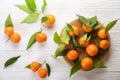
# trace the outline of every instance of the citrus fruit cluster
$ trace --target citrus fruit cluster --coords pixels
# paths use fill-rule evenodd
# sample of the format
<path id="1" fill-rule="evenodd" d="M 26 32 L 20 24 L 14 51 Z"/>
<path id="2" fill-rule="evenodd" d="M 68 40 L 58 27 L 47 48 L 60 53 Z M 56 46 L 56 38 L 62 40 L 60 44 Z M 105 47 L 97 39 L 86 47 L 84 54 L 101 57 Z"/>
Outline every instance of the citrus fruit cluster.
<path id="1" fill-rule="evenodd" d="M 34 72 L 38 72 L 37 73 L 40 78 L 46 78 L 48 74 L 49 77 L 50 73 L 50 67 L 48 63 L 46 63 L 46 65 L 47 69 L 43 67 L 43 66 L 46 61 L 42 64 L 38 63 L 40 62 L 35 61 L 30 64 L 25 67 L 29 69 L 30 69 Z"/>
<path id="2" fill-rule="evenodd" d="M 14 43 L 18 43 L 21 39 L 21 37 L 19 33 L 14 33 L 14 29 L 13 26 L 8 26 L 4 29 L 4 33 L 9 36 L 10 40 Z"/>
<path id="3" fill-rule="evenodd" d="M 70 76 L 80 69 L 82 68 L 82 69 L 86 71 L 86 70 L 90 70 L 94 68 L 106 68 L 102 60 L 102 56 L 103 58 L 107 53 L 110 46 L 109 37 L 108 31 L 115 25 L 118 20 L 111 21 L 105 28 L 99 21 L 98 23 L 98 21 L 96 16 L 95 16 L 91 18 L 86 18 L 83 16 L 77 15 L 79 19 L 75 20 L 69 24 L 67 23 L 66 25 L 61 32 L 60 37 L 57 32 L 55 32 L 54 37 L 54 42 L 58 44 L 59 44 L 58 48 L 56 49 L 54 57 L 57 58 L 59 56 L 64 56 L 65 61 L 71 65 L 72 65 L 72 67 L 71 71 Z"/>

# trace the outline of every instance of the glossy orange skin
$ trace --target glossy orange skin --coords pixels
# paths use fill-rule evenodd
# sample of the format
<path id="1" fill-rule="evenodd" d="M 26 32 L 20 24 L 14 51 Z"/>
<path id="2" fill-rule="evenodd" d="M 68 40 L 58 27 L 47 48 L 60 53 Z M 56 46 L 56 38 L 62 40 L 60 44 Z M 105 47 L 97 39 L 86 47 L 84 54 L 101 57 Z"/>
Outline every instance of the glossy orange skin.
<path id="1" fill-rule="evenodd" d="M 36 36 L 36 40 L 38 43 L 42 43 L 46 41 L 47 39 L 47 35 L 44 33 L 38 33 Z"/>
<path id="2" fill-rule="evenodd" d="M 96 45 L 95 44 L 91 44 L 86 47 L 86 52 L 87 52 L 89 56 L 93 56 L 97 55 L 98 51 L 98 49 Z"/>
<path id="3" fill-rule="evenodd" d="M 71 36 L 75 35 L 78 36 L 80 32 L 80 28 L 77 26 L 72 26 L 72 27 L 74 31 L 75 32 L 70 31 L 67 33 Z"/>
<path id="4" fill-rule="evenodd" d="M 30 66 L 31 66 L 31 70 L 34 72 L 35 72 L 39 69 L 40 65 L 38 62 L 32 62 Z"/>
<path id="5" fill-rule="evenodd" d="M 21 39 L 21 38 L 20 34 L 16 33 L 15 33 L 11 35 L 10 40 L 14 43 L 19 43 Z"/>
<path id="6" fill-rule="evenodd" d="M 79 54 L 76 50 L 70 50 L 69 52 L 68 50 L 67 57 L 69 60 L 76 60 L 78 58 Z"/>
<path id="7" fill-rule="evenodd" d="M 46 77 L 48 73 L 46 69 L 44 68 L 40 68 L 38 71 L 38 76 L 41 78 L 46 78 Z"/>
<path id="8" fill-rule="evenodd" d="M 84 57 L 81 61 L 81 65 L 84 70 L 89 70 L 93 68 L 93 60 L 92 59 L 88 57 Z"/>
<path id="9" fill-rule="evenodd" d="M 102 39 L 106 38 L 107 36 L 107 34 L 104 28 L 102 30 L 101 28 L 98 32 L 98 37 Z"/>
<path id="10" fill-rule="evenodd" d="M 105 49 L 107 49 L 108 48 L 110 44 L 108 40 L 101 40 L 99 44 L 100 48 Z"/>
<path id="11" fill-rule="evenodd" d="M 10 27 L 6 27 L 4 30 L 4 33 L 9 36 L 11 36 L 14 32 L 14 28 L 12 26 L 8 26 Z"/>
<path id="12" fill-rule="evenodd" d="M 92 31 L 92 27 L 91 29 L 88 25 L 88 28 L 86 25 L 82 24 L 82 27 L 83 31 L 88 33 Z"/>
<path id="13" fill-rule="evenodd" d="M 84 47 L 88 46 L 89 44 L 89 39 L 88 41 L 84 41 L 83 37 L 80 37 L 78 41 L 79 45 L 84 45 Z"/>
<path id="14" fill-rule="evenodd" d="M 44 23 L 49 27 L 53 27 L 51 26 L 55 23 L 55 19 L 56 20 L 54 15 L 52 14 L 47 14 L 46 16 L 48 20 Z"/>

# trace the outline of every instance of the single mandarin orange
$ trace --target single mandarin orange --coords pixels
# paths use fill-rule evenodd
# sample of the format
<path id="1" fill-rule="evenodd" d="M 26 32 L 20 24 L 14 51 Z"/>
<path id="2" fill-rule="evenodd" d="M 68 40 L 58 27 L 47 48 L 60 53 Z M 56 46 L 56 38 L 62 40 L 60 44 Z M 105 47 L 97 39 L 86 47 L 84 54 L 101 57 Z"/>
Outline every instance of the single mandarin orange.
<path id="1" fill-rule="evenodd" d="M 38 33 L 36 36 L 36 40 L 38 43 L 42 43 L 46 41 L 47 39 L 47 35 L 46 34 L 41 32 L 42 33 Z"/>
<path id="2" fill-rule="evenodd" d="M 93 68 L 93 60 L 89 57 L 84 57 L 81 61 L 81 65 L 84 70 L 89 70 Z"/>
<path id="3" fill-rule="evenodd" d="M 107 34 L 104 28 L 102 30 L 101 28 L 98 32 L 98 37 L 102 39 L 106 38 L 107 36 Z"/>
<path id="4" fill-rule="evenodd" d="M 69 31 L 68 34 L 71 36 L 75 35 L 78 36 L 80 32 L 80 28 L 77 26 L 72 26 L 72 27 L 74 31 L 73 33 L 73 31 Z"/>
<path id="5" fill-rule="evenodd" d="M 46 17 L 47 17 L 47 21 L 44 23 L 49 27 L 53 27 L 51 26 L 55 23 L 55 19 L 56 20 L 54 15 L 52 14 L 47 14 Z"/>
<path id="6" fill-rule="evenodd" d="M 91 29 L 88 25 L 88 28 L 86 25 L 82 24 L 82 28 L 84 32 L 88 32 L 88 33 L 92 31 L 92 27 Z"/>
<path id="7" fill-rule="evenodd" d="M 38 76 L 41 78 L 45 78 L 46 77 L 48 73 L 46 69 L 44 68 L 40 68 L 38 71 Z"/>
<path id="8" fill-rule="evenodd" d="M 32 62 L 30 66 L 32 71 L 35 72 L 39 69 L 40 65 L 38 62 Z"/>
<path id="9" fill-rule="evenodd" d="M 110 45 L 108 40 L 101 40 L 99 44 L 100 48 L 105 49 L 107 49 L 109 46 Z"/>
<path id="10" fill-rule="evenodd" d="M 77 51 L 75 50 L 71 50 L 67 52 L 67 57 L 69 60 L 73 60 L 77 59 L 79 55 Z"/>
<path id="11" fill-rule="evenodd" d="M 80 37 L 78 41 L 79 45 L 84 45 L 84 47 L 88 46 L 89 44 L 89 40 L 86 40 L 86 41 L 82 38 L 84 37 Z"/>
<path id="12" fill-rule="evenodd" d="M 10 39 L 13 43 L 17 43 L 20 42 L 21 38 L 20 34 L 16 33 L 15 33 L 11 35 Z"/>
<path id="13" fill-rule="evenodd" d="M 10 27 L 6 27 L 4 30 L 4 33 L 9 36 L 11 36 L 14 32 L 14 28 L 12 26 L 8 26 Z"/>
<path id="14" fill-rule="evenodd" d="M 98 53 L 98 49 L 96 45 L 95 44 L 91 44 L 86 47 L 86 52 L 87 52 L 89 56 L 94 56 Z"/>

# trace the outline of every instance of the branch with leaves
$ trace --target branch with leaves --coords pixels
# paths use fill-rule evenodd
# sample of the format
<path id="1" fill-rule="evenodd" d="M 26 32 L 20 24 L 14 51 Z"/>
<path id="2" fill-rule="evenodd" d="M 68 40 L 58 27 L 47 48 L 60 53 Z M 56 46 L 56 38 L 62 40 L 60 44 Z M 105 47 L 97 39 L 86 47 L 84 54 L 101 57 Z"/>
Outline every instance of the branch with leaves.
<path id="1" fill-rule="evenodd" d="M 35 61 L 31 63 L 24 67 L 30 69 L 34 72 L 38 72 L 38 76 L 41 78 L 46 78 L 47 75 L 50 76 L 51 70 L 51 68 L 49 64 L 48 63 L 47 64 L 45 60 L 42 64 L 37 62 L 38 61 Z M 46 68 L 43 67 L 44 64 L 46 64 Z M 47 67 L 47 71 L 46 69 Z"/>
<path id="2" fill-rule="evenodd" d="M 37 20 L 38 20 L 40 14 L 45 12 L 45 11 L 47 4 L 46 0 L 43 0 L 43 4 L 41 8 L 41 11 L 39 11 L 37 10 L 35 0 L 25 0 L 25 3 L 27 4 L 20 4 L 14 5 L 17 7 L 27 13 L 28 13 L 28 16 L 25 18 L 24 19 L 22 22 L 23 23 L 32 23 L 36 21 Z"/>

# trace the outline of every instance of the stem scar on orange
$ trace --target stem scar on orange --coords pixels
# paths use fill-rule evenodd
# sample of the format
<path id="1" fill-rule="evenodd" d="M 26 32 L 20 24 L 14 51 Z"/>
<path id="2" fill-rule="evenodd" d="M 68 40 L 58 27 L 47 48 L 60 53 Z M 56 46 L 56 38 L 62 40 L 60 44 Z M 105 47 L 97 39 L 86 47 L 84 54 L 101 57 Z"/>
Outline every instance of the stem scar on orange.
<path id="1" fill-rule="evenodd" d="M 80 32 L 80 28 L 77 26 L 72 26 L 72 27 L 74 31 L 73 33 L 73 31 L 69 31 L 68 34 L 71 36 L 75 35 L 78 36 Z"/>
<path id="2" fill-rule="evenodd" d="M 93 68 L 93 60 L 89 57 L 84 57 L 81 61 L 81 65 L 84 70 L 89 70 Z"/>
<path id="3" fill-rule="evenodd" d="M 13 43 L 17 43 L 21 40 L 21 36 L 17 33 L 15 33 L 11 35 L 10 39 Z"/>
<path id="4" fill-rule="evenodd" d="M 91 29 L 90 27 L 85 25 L 86 24 L 82 24 L 82 27 L 83 31 L 87 32 L 91 32 L 92 31 L 92 27 Z"/>
<path id="5" fill-rule="evenodd" d="M 46 77 L 48 73 L 46 69 L 44 68 L 40 68 L 38 71 L 38 76 L 41 78 L 45 78 Z"/>
<path id="6" fill-rule="evenodd" d="M 75 50 L 70 50 L 69 52 L 68 50 L 67 57 L 69 60 L 76 60 L 77 59 L 79 55 L 77 51 Z"/>
<path id="7" fill-rule="evenodd" d="M 4 33 L 9 36 L 11 36 L 14 32 L 14 28 L 12 26 L 8 26 L 10 27 L 6 27 L 4 30 Z"/>
<path id="8" fill-rule="evenodd" d="M 30 66 L 31 70 L 34 72 L 35 72 L 39 69 L 40 65 L 38 62 L 32 62 Z"/>
<path id="9" fill-rule="evenodd" d="M 45 23 L 48 27 L 52 27 L 52 26 L 55 22 L 55 16 L 52 14 L 47 14 L 46 17 L 47 17 L 47 21 Z"/>
<path id="10" fill-rule="evenodd" d="M 94 56 L 98 53 L 98 49 L 96 45 L 95 44 L 91 44 L 86 47 L 86 52 L 87 52 L 89 56 Z"/>
<path id="11" fill-rule="evenodd" d="M 38 33 L 36 36 L 36 40 L 38 43 L 42 43 L 46 41 L 47 39 L 47 35 L 46 34 L 41 32 L 42 33 Z"/>
<path id="12" fill-rule="evenodd" d="M 107 49 L 109 46 L 110 45 L 108 40 L 101 40 L 99 44 L 100 48 L 105 49 Z"/>
<path id="13" fill-rule="evenodd" d="M 99 30 L 98 33 L 98 37 L 102 39 L 106 38 L 107 37 L 107 33 L 104 28 L 103 28 Z"/>

